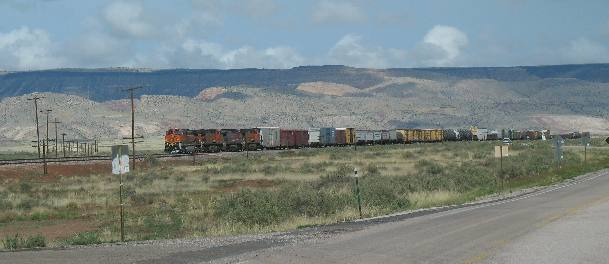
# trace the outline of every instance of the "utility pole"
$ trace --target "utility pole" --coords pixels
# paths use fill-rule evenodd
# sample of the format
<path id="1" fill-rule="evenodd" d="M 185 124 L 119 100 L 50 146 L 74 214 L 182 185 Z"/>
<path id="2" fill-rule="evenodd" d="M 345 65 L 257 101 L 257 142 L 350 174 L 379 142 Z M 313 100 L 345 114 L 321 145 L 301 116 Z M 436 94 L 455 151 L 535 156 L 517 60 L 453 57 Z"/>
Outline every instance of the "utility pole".
<path id="1" fill-rule="evenodd" d="M 131 134 L 132 154 L 132 158 L 133 166 L 131 167 L 134 172 L 135 170 L 136 157 L 135 142 L 135 117 L 134 96 L 134 90 L 140 89 L 144 87 L 142 86 L 134 86 L 136 87 L 131 87 L 123 90 L 123 91 L 127 91 L 130 93 L 131 109 Z"/>
<path id="2" fill-rule="evenodd" d="M 65 133 L 60 134 L 62 135 L 62 147 L 63 157 L 66 157 L 65 140 L 65 136 L 68 134 Z"/>
<path id="3" fill-rule="evenodd" d="M 49 115 L 52 110 L 48 109 L 46 110 L 39 111 L 46 114 L 46 139 L 44 144 L 43 142 L 43 161 L 44 173 L 45 175 L 48 174 L 47 161 L 46 157 L 48 153 L 49 137 L 48 138 L 49 128 Z"/>
<path id="4" fill-rule="evenodd" d="M 55 157 L 58 158 L 58 124 L 62 123 L 56 120 L 58 119 L 56 117 L 55 120 L 56 121 L 50 122 L 54 124 L 55 128 Z"/>
<path id="5" fill-rule="evenodd" d="M 34 101 L 35 111 L 36 132 L 37 136 L 37 142 L 38 158 L 41 158 L 40 139 L 39 125 L 38 110 L 38 100 L 39 100 L 45 97 L 39 97 L 36 95 L 34 95 L 34 97 L 26 99 L 29 101 Z"/>

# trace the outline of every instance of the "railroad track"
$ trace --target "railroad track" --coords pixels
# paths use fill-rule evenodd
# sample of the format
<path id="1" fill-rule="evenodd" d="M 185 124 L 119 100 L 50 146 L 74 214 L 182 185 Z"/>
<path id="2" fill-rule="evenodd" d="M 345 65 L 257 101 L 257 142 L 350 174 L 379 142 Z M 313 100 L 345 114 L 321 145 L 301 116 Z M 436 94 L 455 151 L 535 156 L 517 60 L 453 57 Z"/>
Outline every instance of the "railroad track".
<path id="1" fill-rule="evenodd" d="M 101 161 L 109 161 L 112 159 L 111 156 L 99 155 L 97 156 L 92 156 L 70 157 L 48 158 L 47 157 L 46 162 L 49 163 L 59 163 L 78 162 Z M 41 164 L 45 161 L 41 158 L 36 158 L 34 159 L 20 159 L 0 160 L 0 166 L 8 165 L 31 164 Z M 162 158 L 160 159 L 170 158 L 189 157 L 193 156 L 189 154 L 153 154 L 152 156 L 156 158 Z M 135 157 L 139 160 L 143 160 L 145 156 L 143 155 L 138 155 Z M 200 153 L 196 156 L 201 155 Z"/>

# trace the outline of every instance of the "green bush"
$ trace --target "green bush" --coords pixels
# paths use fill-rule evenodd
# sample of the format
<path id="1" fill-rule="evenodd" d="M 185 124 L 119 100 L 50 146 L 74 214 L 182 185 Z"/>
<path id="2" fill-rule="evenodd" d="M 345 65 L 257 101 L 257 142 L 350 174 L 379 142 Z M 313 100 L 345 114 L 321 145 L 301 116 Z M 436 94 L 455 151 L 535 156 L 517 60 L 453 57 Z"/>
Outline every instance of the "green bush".
<path id="1" fill-rule="evenodd" d="M 227 221 L 241 223 L 250 226 L 264 226 L 273 224 L 285 219 L 286 213 L 284 208 L 281 208 L 280 198 L 274 192 L 268 191 L 254 191 L 247 189 L 243 189 L 236 193 L 225 196 L 221 198 L 216 202 L 214 210 L 217 216 Z"/>
<path id="2" fill-rule="evenodd" d="M 431 160 L 427 160 L 423 159 L 425 160 L 419 160 L 416 165 L 416 168 L 421 172 L 430 173 L 428 174 L 437 175 L 442 174 L 444 171 L 444 167 L 435 161 Z"/>
<path id="3" fill-rule="evenodd" d="M 46 247 L 46 238 L 41 235 L 36 235 L 25 238 L 20 238 L 18 233 L 13 236 L 6 236 L 3 240 L 3 245 L 5 249 L 12 250 L 24 248 L 37 248 Z"/>
<path id="4" fill-rule="evenodd" d="M 328 172 L 320 177 L 320 181 L 321 185 L 325 185 L 338 183 L 342 183 L 347 182 L 352 180 L 351 177 L 354 173 L 354 169 L 346 165 L 342 164 L 341 164 L 335 170 Z"/>
<path id="5" fill-rule="evenodd" d="M 160 206 L 145 216 L 141 217 L 144 225 L 141 231 L 142 235 L 141 238 L 146 239 L 168 239 L 178 237 L 183 229 L 184 223 L 181 213 L 176 210 L 172 206 L 165 204 L 161 204 Z"/>
<path id="6" fill-rule="evenodd" d="M 102 242 L 99 236 L 96 232 L 82 232 L 84 233 L 79 233 L 68 239 L 64 242 L 68 245 L 88 245 L 99 244 Z"/>
<path id="7" fill-rule="evenodd" d="M 376 177 L 372 178 L 368 177 L 363 177 L 360 186 L 362 200 L 365 206 L 379 208 L 387 210 L 394 210 L 407 208 L 410 203 L 404 196 L 406 193 L 404 189 L 405 186 L 398 184 L 390 177 Z"/>
<path id="8" fill-rule="evenodd" d="M 326 216 L 334 214 L 350 205 L 352 201 L 350 194 L 338 191 L 337 188 L 317 188 L 312 184 L 304 183 L 283 185 L 279 190 L 257 190 L 243 189 L 236 193 L 228 194 L 224 195 L 215 202 L 214 211 L 216 216 L 226 221 L 234 223 L 240 223 L 250 227 L 255 226 L 267 226 L 279 223 L 291 217 L 302 216 L 308 217 L 315 216 Z"/>

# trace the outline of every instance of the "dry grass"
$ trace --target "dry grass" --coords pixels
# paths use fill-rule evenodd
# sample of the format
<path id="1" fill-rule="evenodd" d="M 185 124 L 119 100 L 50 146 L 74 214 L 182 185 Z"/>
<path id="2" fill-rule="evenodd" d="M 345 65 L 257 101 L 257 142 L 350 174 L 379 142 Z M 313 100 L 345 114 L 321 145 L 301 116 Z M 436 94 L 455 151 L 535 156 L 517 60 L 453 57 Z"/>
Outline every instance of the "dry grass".
<path id="1" fill-rule="evenodd" d="M 206 236 L 277 231 L 350 220 L 358 217 L 353 194 L 352 169 L 357 166 L 362 176 L 362 186 L 365 216 L 373 216 L 408 209 L 422 208 L 464 202 L 496 191 L 494 183 L 497 163 L 491 156 L 495 142 L 448 142 L 441 144 L 389 145 L 352 148 L 327 148 L 268 153 L 246 157 L 242 155 L 229 158 L 213 158 L 197 161 L 196 165 L 184 162 L 150 160 L 148 165 L 134 173 L 125 175 L 124 199 L 126 203 L 127 237 L 132 240 Z M 46 180 L 33 176 L 18 178 L 0 176 L 0 235 L 5 230 L 19 230 L 19 224 L 28 225 L 33 221 L 43 226 L 47 223 L 65 222 L 78 220 L 92 226 L 100 241 L 118 240 L 118 177 L 107 173 L 94 173 L 89 175 L 63 176 Z M 249 225 L 241 222 L 223 219 L 218 208 L 219 201 L 227 201 L 239 196 L 242 189 L 260 190 L 263 194 L 288 190 L 288 195 L 297 194 L 298 190 L 326 193 L 330 199 L 340 199 L 348 204 L 331 205 L 337 209 L 328 214 L 303 215 L 298 212 L 271 220 L 270 224 Z M 546 184 L 566 176 L 552 173 L 550 142 L 533 142 L 528 145 L 516 143 L 504 165 L 514 178 L 510 183 L 513 188 L 535 184 Z M 565 167 L 569 175 L 586 171 L 578 165 L 582 157 L 579 149 L 567 150 L 570 161 Z M 588 169 L 598 168 L 609 149 L 594 148 L 589 151 L 590 164 L 598 164 Z M 49 245 L 60 245 L 75 234 L 66 232 L 65 236 L 54 236 Z M 532 159 L 540 155 L 550 155 L 549 159 Z M 27 232 L 34 234 L 38 230 L 29 228 Z"/>

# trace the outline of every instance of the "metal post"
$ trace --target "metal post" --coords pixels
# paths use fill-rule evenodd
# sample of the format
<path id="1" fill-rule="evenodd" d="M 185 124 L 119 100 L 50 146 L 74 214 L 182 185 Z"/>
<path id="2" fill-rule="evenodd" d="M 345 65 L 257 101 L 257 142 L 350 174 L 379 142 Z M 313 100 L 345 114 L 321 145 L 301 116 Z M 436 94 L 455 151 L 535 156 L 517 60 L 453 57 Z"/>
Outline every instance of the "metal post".
<path id="1" fill-rule="evenodd" d="M 66 133 L 62 133 L 61 136 L 62 134 L 62 149 L 63 157 L 66 157 L 65 139 L 65 137 Z"/>
<path id="2" fill-rule="evenodd" d="M 42 148 L 43 160 L 43 173 L 44 175 L 48 174 L 47 162 L 46 157 L 46 148 L 44 140 L 42 143 L 43 144 Z"/>
<path id="3" fill-rule="evenodd" d="M 504 186 L 504 181 L 502 165 L 503 155 L 503 145 L 501 145 L 500 148 L 500 172 L 501 188 L 503 192 Z"/>
<path id="4" fill-rule="evenodd" d="M 118 148 L 119 169 L 119 193 L 120 213 L 120 223 L 121 241 L 124 242 L 124 207 L 122 193 L 123 186 L 122 175 L 122 155 L 121 148 Z"/>
<path id="5" fill-rule="evenodd" d="M 359 182 L 358 179 L 359 177 L 357 173 L 357 168 L 354 169 L 354 174 L 356 185 L 356 192 L 358 205 L 358 209 L 360 218 L 361 220 L 363 218 L 362 213 L 361 202 L 361 198 L 359 186 Z"/>
<path id="6" fill-rule="evenodd" d="M 586 165 L 587 161 L 587 144 L 585 144 L 584 147 L 584 162 Z"/>

